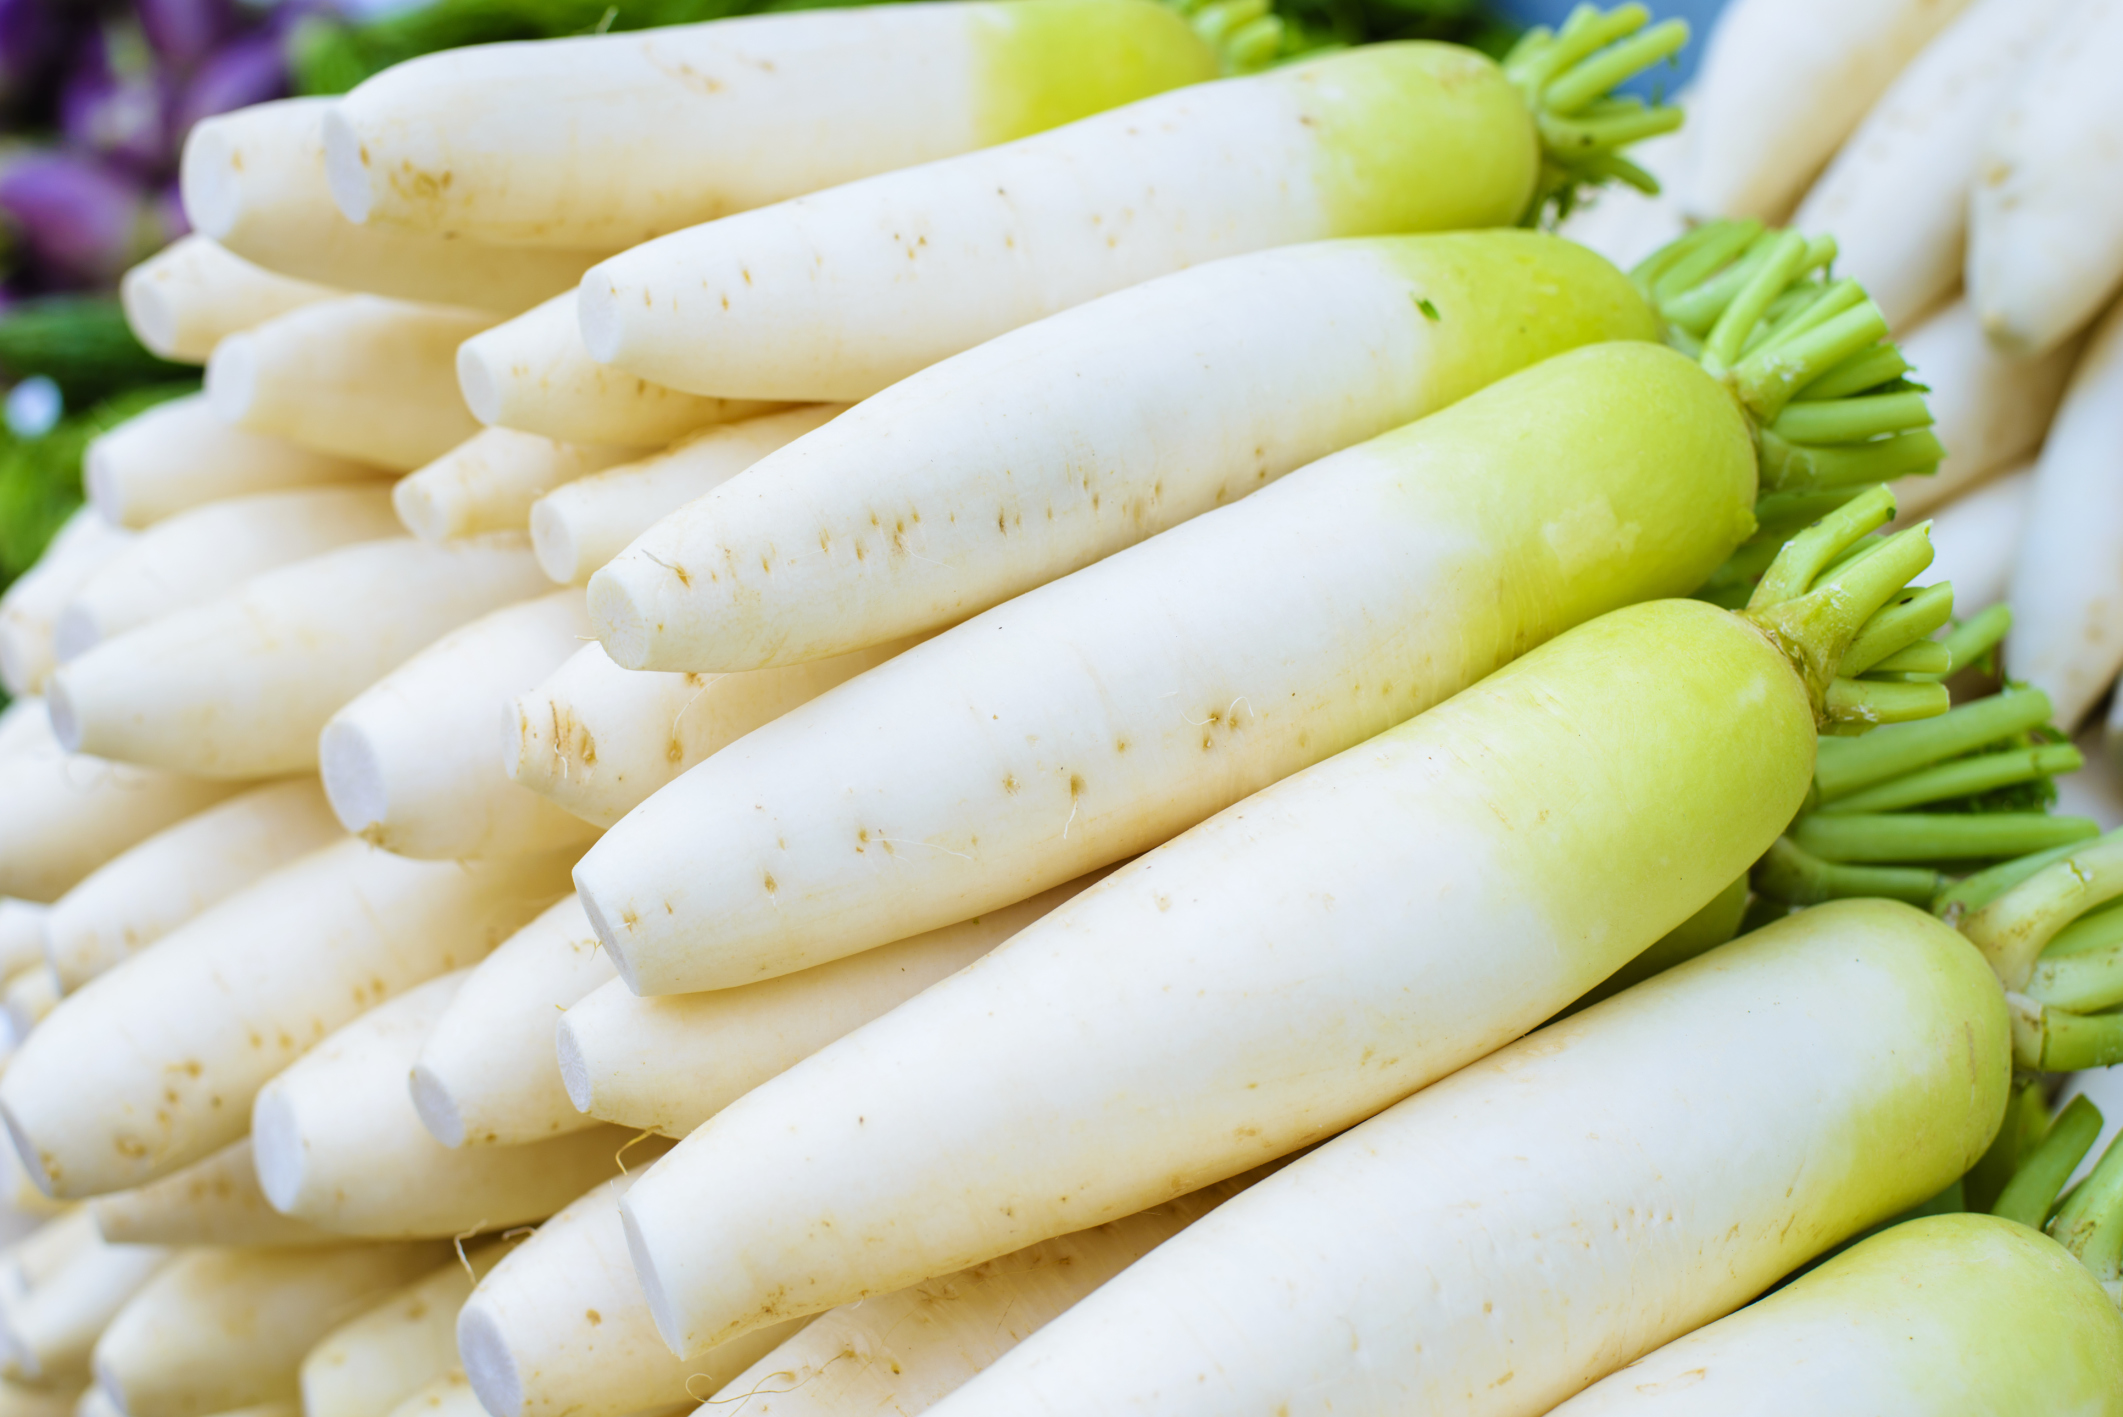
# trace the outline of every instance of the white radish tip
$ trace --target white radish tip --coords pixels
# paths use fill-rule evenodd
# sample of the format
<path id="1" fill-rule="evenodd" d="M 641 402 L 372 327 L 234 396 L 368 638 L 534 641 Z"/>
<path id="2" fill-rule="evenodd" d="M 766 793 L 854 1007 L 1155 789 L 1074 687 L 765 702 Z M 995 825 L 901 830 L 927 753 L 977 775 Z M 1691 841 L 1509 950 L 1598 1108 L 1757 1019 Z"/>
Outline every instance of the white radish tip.
<path id="1" fill-rule="evenodd" d="M 336 717 L 327 723 L 319 736 L 319 769 L 327 799 L 343 827 L 351 834 L 367 837 L 385 824 L 389 814 L 389 795 L 380 759 L 363 728 L 347 719 Z"/>
<path id="2" fill-rule="evenodd" d="M 55 659 L 62 664 L 78 657 L 99 643 L 102 638 L 96 619 L 86 607 L 76 601 L 63 607 L 54 621 L 53 647 Z"/>
<path id="3" fill-rule="evenodd" d="M 108 522 L 115 526 L 124 526 L 124 508 L 119 471 L 105 435 L 90 441 L 84 453 L 83 470 L 84 489 L 91 506 Z"/>
<path id="4" fill-rule="evenodd" d="M 448 510 L 427 483 L 417 473 L 400 479 L 392 488 L 392 506 L 399 520 L 415 537 L 432 544 L 448 540 L 456 529 Z"/>
<path id="5" fill-rule="evenodd" d="M 642 1235 L 632 1205 L 634 1192 L 630 1191 L 620 1202 L 620 1213 L 630 1257 L 650 1308 L 659 1336 L 672 1353 L 685 1357 L 692 1356 L 681 1325 L 672 1311 L 656 1262 L 655 1254 Z"/>
<path id="6" fill-rule="evenodd" d="M 524 1407 L 523 1382 L 501 1325 L 475 1295 L 460 1311 L 456 1332 L 460 1360 L 472 1391 L 490 1417 L 521 1417 Z"/>
<path id="7" fill-rule="evenodd" d="M 83 736 L 83 726 L 73 708 L 64 670 L 54 671 L 45 687 L 46 705 L 54 735 L 67 753 L 80 753 Z"/>
<path id="8" fill-rule="evenodd" d="M 35 663 L 37 657 L 31 632 L 20 626 L 0 621 L 0 684 L 11 698 L 23 698 L 33 696 L 37 689 Z"/>
<path id="9" fill-rule="evenodd" d="M 612 364 L 623 350 L 623 318 L 620 313 L 622 302 L 617 281 L 606 273 L 606 265 L 601 264 L 586 271 L 579 286 L 576 306 L 578 325 L 585 346 L 592 359 L 601 364 Z"/>
<path id="10" fill-rule="evenodd" d="M 55 1189 L 34 1144 L 21 1127 L 14 1115 L 12 1107 L 0 1101 L 0 1122 L 4 1122 L 8 1137 L 13 1146 L 19 1163 L 39 1192 L 49 1199 L 58 1199 Z"/>
<path id="11" fill-rule="evenodd" d="M 300 1122 L 294 1106 L 282 1092 L 269 1088 L 258 1095 L 252 1114 L 252 1141 L 253 1159 L 261 1188 L 270 1204 L 283 1214 L 290 1214 L 302 1195 L 304 1178 L 303 1147 Z"/>
<path id="12" fill-rule="evenodd" d="M 462 397 L 473 416 L 483 425 L 492 427 L 500 424 L 504 413 L 501 385 L 479 345 L 488 336 L 481 334 L 460 345 L 456 358 L 456 371 Z"/>
<path id="13" fill-rule="evenodd" d="M 623 553 L 621 557 L 596 572 L 588 581 L 587 604 L 593 631 L 611 659 L 622 668 L 637 670 L 649 669 L 650 633 L 648 612 L 629 583 L 645 558 Z"/>
<path id="14" fill-rule="evenodd" d="M 321 126 L 326 180 L 335 204 L 348 221 L 364 224 L 372 209 L 372 197 L 361 139 L 339 105 L 335 105 L 324 114 Z"/>
<path id="15" fill-rule="evenodd" d="M 133 267 L 120 282 L 120 304 L 129 326 L 142 345 L 158 356 L 167 359 L 182 359 L 176 351 L 178 318 L 175 305 L 147 265 Z"/>
<path id="16" fill-rule="evenodd" d="M 642 988 L 631 961 L 606 918 L 594 891 L 585 884 L 582 873 L 597 852 L 594 846 L 576 866 L 574 876 L 579 901 L 589 921 L 599 938 L 606 955 L 629 990 L 638 996 L 642 995 Z"/>
<path id="17" fill-rule="evenodd" d="M 532 504 L 529 516 L 529 529 L 533 551 L 542 572 L 555 583 L 563 586 L 580 583 L 587 579 L 580 564 L 578 547 L 567 519 L 548 499 L 542 498 Z"/>
<path id="18" fill-rule="evenodd" d="M 241 427 L 256 402 L 260 363 L 255 340 L 250 335 L 239 333 L 224 338 L 216 346 L 207 364 L 205 390 L 211 413 L 224 424 Z"/>
<path id="19" fill-rule="evenodd" d="M 593 1097 L 590 1072 L 579 1042 L 564 1012 L 556 1030 L 556 1050 L 561 1078 L 571 1102 L 580 1113 L 590 1113 Z"/>
<path id="20" fill-rule="evenodd" d="M 179 187 L 182 206 L 193 231 L 217 241 L 224 241 L 241 222 L 244 206 L 240 156 L 226 125 L 209 119 L 194 126 L 185 142 L 180 161 Z"/>
<path id="21" fill-rule="evenodd" d="M 464 1144 L 465 1127 L 461 1113 L 445 1082 L 426 1063 L 417 1063 L 411 1073 L 409 1087 L 415 1109 L 426 1129 L 446 1147 L 456 1148 Z"/>

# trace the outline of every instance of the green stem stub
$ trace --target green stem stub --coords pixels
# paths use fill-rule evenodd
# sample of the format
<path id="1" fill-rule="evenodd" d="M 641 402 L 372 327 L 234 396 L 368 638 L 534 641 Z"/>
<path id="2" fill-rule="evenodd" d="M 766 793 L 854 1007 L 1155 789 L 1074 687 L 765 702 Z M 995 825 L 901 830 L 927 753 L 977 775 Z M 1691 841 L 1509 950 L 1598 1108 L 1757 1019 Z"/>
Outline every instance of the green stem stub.
<path id="1" fill-rule="evenodd" d="M 2087 1178 L 2064 1198 L 2049 1226 L 2049 1234 L 2084 1264 L 2094 1277 L 2112 1290 L 2123 1277 L 2123 1138 L 2109 1147 Z"/>
<path id="2" fill-rule="evenodd" d="M 2123 832 L 2088 843 L 2037 870 L 1962 920 L 1961 931 L 1982 951 L 2009 991 L 2024 991 L 2040 958 L 2059 934 L 2080 917 L 2123 896 Z M 2046 849 L 2059 843 L 2030 843 L 2028 850 Z M 1998 819 L 1977 817 L 1970 821 L 1994 821 Z"/>
<path id="3" fill-rule="evenodd" d="M 2104 1121 L 2099 1110 L 2082 1095 L 2065 1108 L 2030 1154 L 2019 1164 L 1990 1213 L 2038 1229 L 2044 1226 L 2066 1181 L 2096 1141 Z"/>
<path id="4" fill-rule="evenodd" d="M 1804 850 L 1787 836 L 1778 840 L 1752 871 L 1754 889 L 1765 897 L 1804 906 L 1840 899 L 1874 897 L 1900 900 L 1919 906 L 1929 906 L 1943 882 L 1938 871 L 1920 867 L 1859 865 L 1826 861 Z"/>
<path id="5" fill-rule="evenodd" d="M 1649 9 L 1633 2 L 1605 11 L 1591 4 L 1578 4 L 1558 30 L 1538 26 L 1524 34 L 1503 61 L 1505 76 L 1517 87 L 1531 111 L 1542 146 L 1542 166 L 1537 189 L 1524 220 L 1528 225 L 1569 215 L 1585 188 L 1617 180 L 1649 193 L 1657 193 L 1657 181 L 1621 154 L 1629 144 L 1679 128 L 1683 117 L 1677 107 L 1616 94 L 1613 90 L 1637 74 L 1678 54 L 1688 41 L 1687 23 L 1674 19 L 1652 25 Z"/>

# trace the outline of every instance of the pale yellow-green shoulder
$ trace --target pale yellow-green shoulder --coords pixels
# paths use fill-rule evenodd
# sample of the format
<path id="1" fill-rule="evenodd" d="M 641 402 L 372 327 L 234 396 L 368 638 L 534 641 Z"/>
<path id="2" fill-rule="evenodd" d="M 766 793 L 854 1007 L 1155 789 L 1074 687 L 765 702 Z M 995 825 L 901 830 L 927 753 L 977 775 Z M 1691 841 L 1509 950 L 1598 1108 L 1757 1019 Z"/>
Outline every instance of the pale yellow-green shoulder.
<path id="1" fill-rule="evenodd" d="M 983 143 L 1000 143 L 1035 133 L 1175 88 L 1217 78 L 1217 56 L 1178 13 L 1154 0 L 1011 0 L 967 6 L 975 44 L 977 131 Z"/>

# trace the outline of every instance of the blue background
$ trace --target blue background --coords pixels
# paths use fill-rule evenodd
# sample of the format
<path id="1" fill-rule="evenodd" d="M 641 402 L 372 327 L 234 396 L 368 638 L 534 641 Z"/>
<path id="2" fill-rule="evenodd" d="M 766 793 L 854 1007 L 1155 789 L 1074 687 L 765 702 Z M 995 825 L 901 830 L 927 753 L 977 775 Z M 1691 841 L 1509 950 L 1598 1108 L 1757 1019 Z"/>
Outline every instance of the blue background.
<path id="1" fill-rule="evenodd" d="M 1681 53 L 1679 69 L 1658 68 L 1626 86 L 1624 90 L 1648 95 L 1655 85 L 1669 95 L 1692 74 L 1701 54 L 1704 39 L 1726 0 L 1646 0 L 1656 19 L 1686 18 L 1693 30 L 1688 47 Z M 1574 6 L 1575 0 L 1500 0 L 1500 8 L 1522 23 L 1559 25 Z M 1615 0 L 1599 0 L 1606 5 Z"/>

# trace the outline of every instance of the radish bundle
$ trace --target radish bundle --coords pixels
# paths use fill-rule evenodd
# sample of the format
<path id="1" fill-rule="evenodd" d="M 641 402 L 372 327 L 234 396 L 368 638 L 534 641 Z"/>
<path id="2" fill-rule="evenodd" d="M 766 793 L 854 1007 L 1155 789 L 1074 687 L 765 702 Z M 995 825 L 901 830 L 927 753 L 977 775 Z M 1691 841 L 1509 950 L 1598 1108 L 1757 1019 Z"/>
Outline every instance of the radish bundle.
<path id="1" fill-rule="evenodd" d="M 111 525 L 139 528 L 207 502 L 250 495 L 385 477 L 389 472 L 374 465 L 303 448 L 285 440 L 229 427 L 213 412 L 204 393 L 170 400 L 140 413 L 92 442 L 84 458 L 84 484 L 92 505 Z"/>
<path id="2" fill-rule="evenodd" d="M 342 835 L 316 779 L 300 778 L 265 785 L 223 801 L 169 827 L 108 860 L 56 901 L 41 925 L 45 952 L 61 990 L 72 991 L 148 946 L 226 896 L 303 855 L 329 846 Z"/>
<path id="3" fill-rule="evenodd" d="M 703 430 L 660 452 L 569 484 L 540 499 L 528 512 L 534 550 L 545 573 L 559 584 L 582 584 L 663 516 L 708 493 L 796 439 L 820 427 L 843 411 L 841 404 L 808 405 Z"/>
<path id="4" fill-rule="evenodd" d="M 596 835 L 585 822 L 511 783 L 495 750 L 496 724 L 511 695 L 535 684 L 575 653 L 589 628 L 580 594 L 563 590 L 494 611 L 436 641 L 362 691 L 324 723 L 317 746 L 323 783 L 336 814 L 349 831 L 400 855 L 429 859 L 482 859 L 581 845 Z"/>
<path id="5" fill-rule="evenodd" d="M 1839 430 L 1924 421 L 1921 394 L 1785 401 L 1828 365 L 1852 362 L 1858 388 L 1874 387 L 1882 325 L 1859 294 L 1801 283 L 1794 332 L 1741 356 L 1740 342 L 1790 279 L 1826 253 L 1789 234 L 1757 252 L 1745 231 L 1732 243 L 1680 251 L 1674 302 L 1704 280 L 1713 331 L 1703 357 L 1723 361 L 1742 396 L 1677 353 L 1645 343 L 1598 344 L 1553 357 L 1415 423 L 1320 460 L 1264 489 L 974 618 L 766 725 L 656 793 L 589 851 L 575 873 L 585 907 L 629 986 L 645 994 L 729 986 L 799 969 L 989 910 L 1151 847 L 1254 791 L 1407 719 L 1551 636 L 1620 605 L 1696 588 L 1749 532 L 1757 485 L 1754 430 L 1765 426 L 1772 487 L 1801 488 L 1901 467 L 1905 434 L 1846 448 Z"/>
<path id="6" fill-rule="evenodd" d="M 257 104 L 197 122 L 186 138 L 180 172 L 183 206 L 195 230 L 236 255 L 274 273 L 347 291 L 478 308 L 506 316 L 520 312 L 571 287 L 602 251 L 510 250 L 430 235 L 361 227 L 345 219 L 336 208 L 327 179 L 321 122 L 332 104 L 328 99 L 304 98 Z"/>
<path id="7" fill-rule="evenodd" d="M 219 902 L 145 951 L 69 997 L 12 1059 L 0 1081 L 0 1114 L 39 1187 L 49 1194 L 78 1198 L 141 1185 L 204 1158 L 244 1136 L 256 1091 L 303 1052 L 345 1022 L 415 985 L 473 963 L 565 890 L 568 855 L 486 863 L 418 862 L 392 857 L 358 841 L 345 841 L 303 858 Z"/>
<path id="8" fill-rule="evenodd" d="M 745 1093 L 986 954 L 1084 889 L 1095 877 L 1082 878 L 999 910 L 817 967 L 744 987 L 642 1000 L 611 976 L 568 1008 L 559 1021 L 557 1047 L 566 1100 L 589 1116 L 682 1138 Z"/>
<path id="9" fill-rule="evenodd" d="M 137 1188 L 96 1197 L 83 1208 L 106 1239 L 115 1243 L 281 1249 L 344 1245 L 347 1238 L 274 1211 L 258 1184 L 251 1142 L 247 1137 L 197 1162 Z"/>
<path id="10" fill-rule="evenodd" d="M 945 357 L 1070 306 L 1206 260 L 1324 238 L 1515 224 L 1569 198 L 1577 182 L 1642 177 L 1618 151 L 1632 141 L 1679 126 L 1678 110 L 1609 97 L 1613 85 L 1680 49 L 1687 29 L 1677 21 L 1650 27 L 1641 4 L 1605 12 L 1583 5 L 1559 34 L 1533 30 L 1500 66 L 1467 49 L 1424 43 L 1383 44 L 1152 98 L 1001 147 L 883 175 L 663 236 L 592 268 L 579 287 L 581 331 L 592 357 L 668 387 L 724 397 L 859 400 Z"/>
<path id="11" fill-rule="evenodd" d="M 457 353 L 457 379 L 467 405 L 480 422 L 583 444 L 644 447 L 663 445 L 703 427 L 753 417 L 773 410 L 773 404 L 707 397 L 667 389 L 593 360 L 580 335 L 576 294 L 571 291 L 465 341 Z"/>
<path id="12" fill-rule="evenodd" d="M 2113 82 L 2113 66 L 2123 50 L 2123 7 L 2100 0 L 2069 5 L 2045 31 L 2040 47 L 2020 72 L 2013 97 L 1987 127 L 1970 204 L 1966 282 L 1985 333 L 2000 350 L 2025 357 L 2049 351 L 2094 318 L 2123 284 L 2123 149 L 2115 140 L 2123 118 L 2123 94 Z"/>
<path id="13" fill-rule="evenodd" d="M 1817 723 L 1925 715 L 1945 707 L 1938 685 L 1856 681 L 1836 673 L 1875 615 L 1930 556 L 1920 527 L 1839 564 L 1837 559 L 1892 512 L 1878 488 L 1791 539 L 1744 617 L 1691 600 L 1631 605 L 1564 632 L 1436 708 L 1265 790 L 1146 854 L 964 970 L 751 1092 L 693 1133 L 625 1198 L 630 1245 L 665 1341 L 687 1353 L 772 1319 L 833 1306 L 1139 1209 L 1327 1137 L 1539 1025 L 1705 906 L 1772 844 L 1809 792 Z"/>
<path id="14" fill-rule="evenodd" d="M 299 1366 L 305 1353 L 354 1308 L 364 1307 L 450 1258 L 448 1245 L 360 1245 L 300 1250 L 195 1250 L 180 1255 L 119 1313 L 96 1345 L 96 1379 L 129 1417 L 206 1417 L 255 1404 L 299 1398 Z"/>
<path id="15" fill-rule="evenodd" d="M 119 289 L 128 323 L 145 348 L 165 358 L 203 364 L 221 339 L 299 307 L 342 294 L 335 289 L 271 273 L 231 253 L 203 235 L 186 236 L 126 273 Z"/>
<path id="16" fill-rule="evenodd" d="M 509 1250 L 505 1241 L 468 1246 L 461 1261 L 455 1258 L 329 1333 L 306 1354 L 300 1368 L 301 1406 L 306 1417 L 382 1417 L 425 1385 L 456 1368 L 455 1328 L 457 1313 L 475 1285 Z"/>
<path id="17" fill-rule="evenodd" d="M 617 1417 L 709 1397 L 801 1327 L 801 1321 L 774 1324 L 687 1362 L 665 1350 L 631 1269 L 619 1211 L 620 1199 L 640 1171 L 598 1185 L 562 1210 L 483 1279 L 459 1314 L 456 1339 L 466 1374 L 485 1411 L 495 1417 Z"/>
<path id="18" fill-rule="evenodd" d="M 1756 1295 L 1800 1262 L 1937 1191 L 1982 1154 L 2004 1110 L 2010 1074 L 2005 1015 L 1994 981 L 1962 939 L 1906 905 L 1873 901 L 1829 904 L 1767 928 L 1519 1043 L 1381 1114 L 1232 1199 L 1029 1339 L 932 1410 L 939 1417 L 1071 1412 L 1094 1386 L 1114 1408 L 1179 1415 L 1293 1411 L 1541 1414 L 1588 1382 Z M 1792 1049 L 1793 1019 L 1813 1025 L 1804 1050 Z M 652 1174 L 627 1199 L 637 1208 L 658 1178 Z"/>
<path id="19" fill-rule="evenodd" d="M 324 125 L 332 191 L 354 221 L 535 247 L 621 248 L 671 230 L 869 175 L 1003 142 L 1180 85 L 1215 77 L 1218 55 L 1170 9 L 1140 0 L 1038 0 L 1033 5 L 967 4 L 761 16 L 632 33 L 449 51 L 396 66 L 336 103 Z"/>
<path id="20" fill-rule="evenodd" d="M 740 670 L 807 661 L 946 626 L 1256 490 L 1306 464 L 1415 420 L 1563 350 L 1604 340 L 1653 338 L 1658 318 L 1616 269 L 1573 243 L 1532 233 L 1505 231 L 1343 241 L 1261 252 L 1184 271 L 1018 329 L 905 379 L 672 513 L 591 579 L 591 603 L 606 650 L 629 669 Z"/>
<path id="21" fill-rule="evenodd" d="M 1709 39 L 1691 106 L 1690 170 L 1682 191 L 1684 207 L 1696 218 L 1743 217 L 1780 220 L 1902 69 L 1965 9 L 1969 0 L 1884 0 L 1855 4 L 1842 0 L 1737 0 L 1724 9 Z"/>
<path id="22" fill-rule="evenodd" d="M 426 1131 L 405 1084 L 423 1041 L 464 980 L 462 970 L 428 982 L 371 1008 L 324 1039 L 258 1090 L 251 1117 L 254 1157 L 262 1189 L 277 1210 L 342 1233 L 379 1239 L 462 1236 L 544 1219 L 614 1169 L 614 1154 L 627 1138 L 618 1128 L 602 1127 L 512 1147 L 446 1147 Z"/>
<path id="23" fill-rule="evenodd" d="M 94 571 L 114 557 L 132 538 L 99 515 L 96 509 L 85 507 L 70 517 L 53 538 L 42 558 L 9 586 L 0 599 L 0 683 L 12 697 L 39 694 L 56 662 L 54 646 L 55 623 L 65 604 Z"/>
<path id="24" fill-rule="evenodd" d="M 485 313 L 360 295 L 308 305 L 220 342 L 209 362 L 206 375 L 208 401 L 216 417 L 238 429 L 280 436 L 308 448 L 407 472 L 430 462 L 481 431 L 453 384 L 456 346 L 493 323 Z"/>
<path id="25" fill-rule="evenodd" d="M 401 530 L 392 510 L 390 491 L 376 481 L 258 494 L 213 502 L 170 516 L 131 541 L 87 578 L 61 611 L 54 624 L 54 650 L 61 661 L 75 658 L 95 645 L 160 616 L 218 598 L 258 574 L 358 542 L 393 536 Z"/>
<path id="26" fill-rule="evenodd" d="M 615 666 L 599 644 L 585 645 L 545 680 L 513 701 L 513 730 L 504 729 L 504 759 L 510 778 L 595 826 L 608 827 L 680 774 L 751 731 L 903 651 L 909 642 L 896 642 L 784 668 L 723 675 L 627 671 Z"/>
<path id="27" fill-rule="evenodd" d="M 362 543 L 265 573 L 213 601 L 160 618 L 94 648 L 56 671 L 49 695 L 55 729 L 70 748 L 222 778 L 258 778 L 314 769 L 318 761 L 318 734 L 328 719 L 364 689 L 447 632 L 485 613 L 549 589 L 521 537 L 498 535 L 430 545 L 404 536 Z"/>
<path id="28" fill-rule="evenodd" d="M 587 475 L 630 460 L 635 454 L 629 449 L 579 446 L 505 428 L 487 428 L 400 480 L 391 490 L 391 502 L 404 528 L 431 542 L 495 531 L 526 530 L 531 505 L 548 491 Z"/>

